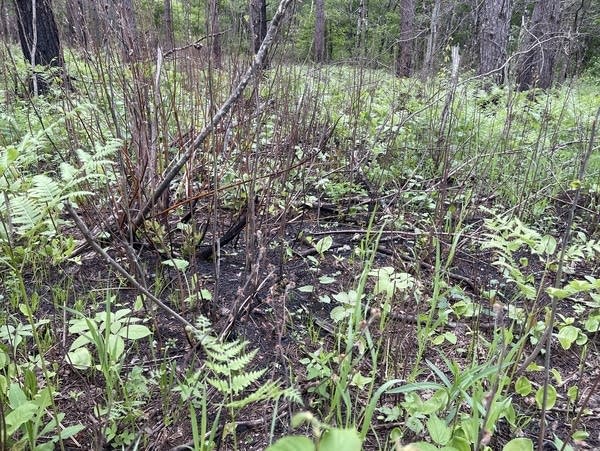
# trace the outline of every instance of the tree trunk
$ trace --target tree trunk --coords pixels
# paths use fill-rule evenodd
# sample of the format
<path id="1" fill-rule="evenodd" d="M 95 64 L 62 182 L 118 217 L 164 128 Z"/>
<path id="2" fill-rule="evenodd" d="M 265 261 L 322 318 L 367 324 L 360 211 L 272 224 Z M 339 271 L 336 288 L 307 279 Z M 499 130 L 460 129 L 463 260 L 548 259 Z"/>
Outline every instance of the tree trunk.
<path id="1" fill-rule="evenodd" d="M 415 0 L 402 0 L 400 4 L 400 39 L 398 55 L 396 63 L 396 74 L 401 77 L 409 77 L 412 73 L 412 63 L 414 47 L 415 31 Z"/>
<path id="2" fill-rule="evenodd" d="M 49 0 L 15 0 L 17 19 L 18 32 L 22 50 L 25 58 L 34 69 L 31 87 L 34 95 L 46 93 L 49 88 L 49 82 L 40 75 L 35 73 L 35 66 L 39 65 L 63 68 L 63 60 L 60 45 L 58 31 Z"/>
<path id="3" fill-rule="evenodd" d="M 123 53 L 124 61 L 129 62 L 138 60 L 141 55 L 139 37 L 137 31 L 137 22 L 135 16 L 132 0 L 121 0 L 120 3 L 119 13 L 120 25 L 121 39 L 123 47 Z"/>
<path id="4" fill-rule="evenodd" d="M 165 46 L 168 51 L 174 48 L 174 36 L 173 32 L 172 9 L 171 0 L 164 0 L 163 9 L 164 24 Z"/>
<path id="5" fill-rule="evenodd" d="M 82 0 L 67 0 L 66 7 L 67 9 L 66 13 L 68 33 L 67 35 L 69 44 L 73 46 L 80 45 L 87 50 L 89 43 L 89 33 L 95 32 L 89 28 L 91 28 Z"/>
<path id="6" fill-rule="evenodd" d="M 559 45 L 559 36 L 561 7 L 560 0 L 538 0 L 534 6 L 528 28 L 524 32 L 522 43 L 523 55 L 520 60 L 517 70 L 517 82 L 519 90 L 523 91 L 535 87 L 546 89 L 552 86 L 554 71 L 554 65 Z"/>
<path id="7" fill-rule="evenodd" d="M 209 5 L 209 43 L 211 56 L 216 67 L 221 68 L 221 50 L 220 35 L 219 37 L 220 30 L 218 16 L 218 0 L 210 0 Z"/>
<path id="8" fill-rule="evenodd" d="M 423 74 L 427 77 L 433 74 L 434 64 L 434 55 L 437 51 L 438 31 L 439 23 L 441 12 L 441 0 L 435 0 L 431 14 L 430 31 L 427 41 L 427 46 L 423 66 Z"/>
<path id="9" fill-rule="evenodd" d="M 5 42 L 12 42 L 14 37 L 17 35 L 16 30 L 9 21 L 8 16 L 8 11 L 7 4 L 8 0 L 0 0 L 0 38 Z"/>
<path id="10" fill-rule="evenodd" d="M 315 23 L 314 46 L 315 61 L 320 63 L 325 61 L 326 57 L 325 50 L 325 31 L 326 27 L 325 23 L 325 19 L 324 0 L 315 0 Z"/>
<path id="11" fill-rule="evenodd" d="M 254 54 L 256 54 L 260 48 L 262 42 L 266 36 L 267 28 L 266 0 L 250 0 L 250 18 L 251 22 L 252 44 Z"/>
<path id="12" fill-rule="evenodd" d="M 510 20 L 512 12 L 512 4 L 511 0 L 486 0 L 482 3 L 481 20 L 481 24 L 479 32 L 479 50 L 480 56 L 479 75 L 488 75 L 493 79 L 494 83 L 501 84 L 504 80 L 505 71 L 503 69 L 507 56 L 507 49 L 509 34 Z"/>
<path id="13" fill-rule="evenodd" d="M 366 0 L 360 0 L 359 3 L 357 23 L 356 42 L 356 49 L 359 49 L 366 44 L 367 20 L 368 9 L 367 8 Z"/>

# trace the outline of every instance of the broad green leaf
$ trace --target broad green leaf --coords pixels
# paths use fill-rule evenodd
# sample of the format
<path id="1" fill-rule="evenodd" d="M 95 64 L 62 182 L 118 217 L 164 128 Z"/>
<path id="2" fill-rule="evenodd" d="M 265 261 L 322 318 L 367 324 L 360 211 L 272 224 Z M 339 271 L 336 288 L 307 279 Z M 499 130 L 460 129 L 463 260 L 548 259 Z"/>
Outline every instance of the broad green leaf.
<path id="1" fill-rule="evenodd" d="M 10 360 L 8 355 L 1 347 L 0 349 L 0 369 L 1 369 L 5 368 L 8 364 Z"/>
<path id="2" fill-rule="evenodd" d="M 430 435 L 432 440 L 436 443 L 440 445 L 446 445 L 450 441 L 452 433 L 451 428 L 447 426 L 445 422 L 439 418 L 434 413 L 427 422 L 427 429 Z"/>
<path id="3" fill-rule="evenodd" d="M 107 343 L 107 350 L 110 357 L 110 362 L 118 362 L 125 350 L 125 343 L 123 339 L 118 335 L 109 335 Z"/>
<path id="4" fill-rule="evenodd" d="M 128 326 L 124 327 L 119 330 L 118 335 L 126 339 L 133 340 L 137 340 L 148 336 L 153 334 L 148 327 L 138 324 L 133 324 Z"/>
<path id="5" fill-rule="evenodd" d="M 542 239 L 540 243 L 540 247 L 542 252 L 549 256 L 553 254 L 556 251 L 557 243 L 555 238 L 549 235 L 545 235 Z"/>
<path id="6" fill-rule="evenodd" d="M 516 380 L 515 385 L 515 390 L 519 395 L 523 396 L 527 396 L 531 393 L 532 389 L 532 385 L 528 378 L 524 376 L 521 376 Z"/>
<path id="7" fill-rule="evenodd" d="M 547 400 L 546 407 L 548 410 L 552 409 L 555 404 L 557 398 L 557 394 L 556 390 L 552 385 L 548 385 L 547 394 Z M 538 408 L 542 408 L 543 399 L 544 387 L 540 387 L 537 391 L 535 397 Z"/>
<path id="8" fill-rule="evenodd" d="M 456 436 L 453 436 L 450 442 L 450 446 L 458 451 L 471 451 L 471 448 L 470 443 L 467 439 L 454 435 Z"/>
<path id="9" fill-rule="evenodd" d="M 162 262 L 163 265 L 170 266 L 175 268 L 182 272 L 186 270 L 189 265 L 189 262 L 185 260 L 181 259 L 177 259 L 173 258 Z"/>
<path id="10" fill-rule="evenodd" d="M 533 443 L 530 439 L 526 438 L 515 438 L 510 441 L 503 447 L 503 451 L 533 451 L 534 447 L 533 448 Z"/>
<path id="11" fill-rule="evenodd" d="M 92 367 L 92 360 L 91 355 L 89 351 L 86 347 L 80 347 L 67 353 L 68 361 L 76 368 L 79 369 L 86 369 Z"/>
<path id="12" fill-rule="evenodd" d="M 13 382 L 10 386 L 8 394 L 9 404 L 13 409 L 15 409 L 20 406 L 29 402 L 24 392 L 20 386 Z"/>
<path id="13" fill-rule="evenodd" d="M 562 328 L 558 333 L 557 337 L 563 349 L 568 350 L 577 339 L 578 338 L 579 330 L 577 327 L 568 325 Z"/>
<path id="14" fill-rule="evenodd" d="M 32 402 L 28 402 L 20 405 L 12 411 L 5 416 L 6 432 L 7 436 L 11 436 L 25 423 L 31 420 L 35 415 L 38 410 L 38 406 L 37 406 Z"/>
<path id="15" fill-rule="evenodd" d="M 314 451 L 315 447 L 314 443 L 306 437 L 300 436 L 288 436 L 280 439 L 275 443 L 267 448 L 266 451 Z"/>
<path id="16" fill-rule="evenodd" d="M 75 435 L 86 428 L 87 427 L 81 424 L 75 424 L 77 425 L 72 425 L 62 429 L 58 435 L 61 439 L 65 440 Z"/>
<path id="17" fill-rule="evenodd" d="M 307 293 L 311 293 L 314 291 L 314 287 L 311 285 L 306 285 L 298 288 L 298 291 Z"/>
<path id="18" fill-rule="evenodd" d="M 576 441 L 583 441 L 589 438 L 589 433 L 585 431 L 581 430 L 577 430 L 579 431 L 575 431 L 572 435 L 572 439 Z"/>
<path id="19" fill-rule="evenodd" d="M 330 312 L 330 316 L 333 321 L 335 322 L 339 322 L 346 318 L 346 317 L 350 315 L 350 312 L 345 308 L 341 306 L 337 306 Z"/>
<path id="20" fill-rule="evenodd" d="M 406 447 L 409 451 L 439 451 L 437 447 L 429 443 L 425 442 L 417 442 L 411 444 Z"/>
<path id="21" fill-rule="evenodd" d="M 330 276 L 324 275 L 319 278 L 319 283 L 322 284 L 330 284 L 334 282 L 335 282 L 336 279 Z"/>
<path id="22" fill-rule="evenodd" d="M 457 336 L 452 332 L 445 332 L 444 335 L 445 339 L 450 343 L 452 344 L 456 344 L 457 342 Z"/>
<path id="23" fill-rule="evenodd" d="M 330 429 L 323 434 L 319 443 L 319 451 L 338 451 L 342 450 L 347 451 L 361 451 L 362 445 L 358 432 L 354 429 Z"/>
<path id="24" fill-rule="evenodd" d="M 315 248 L 319 254 L 323 254 L 328 250 L 329 250 L 333 243 L 333 238 L 329 235 L 321 239 L 316 243 Z"/>
<path id="25" fill-rule="evenodd" d="M 567 396 L 570 402 L 575 402 L 575 399 L 576 401 L 578 395 L 579 389 L 577 386 L 571 386 L 567 391 Z"/>

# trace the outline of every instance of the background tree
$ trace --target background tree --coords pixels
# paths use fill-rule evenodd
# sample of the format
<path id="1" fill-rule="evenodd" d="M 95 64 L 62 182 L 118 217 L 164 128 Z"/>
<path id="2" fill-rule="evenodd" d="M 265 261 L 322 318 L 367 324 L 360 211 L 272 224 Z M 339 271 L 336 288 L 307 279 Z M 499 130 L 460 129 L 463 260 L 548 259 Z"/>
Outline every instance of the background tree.
<path id="1" fill-rule="evenodd" d="M 561 13 L 561 5 L 560 0 L 538 0 L 534 6 L 529 23 L 522 32 L 522 49 L 523 55 L 520 59 L 517 71 L 517 83 L 520 90 L 526 90 L 535 87 L 546 89 L 552 85 L 554 73 L 554 66 L 559 45 L 559 37 Z"/>
<path id="2" fill-rule="evenodd" d="M 174 41 L 173 24 L 172 9 L 171 0 L 164 0 L 163 9 L 164 25 L 165 45 L 168 50 L 174 48 Z"/>
<path id="3" fill-rule="evenodd" d="M 414 50 L 415 28 L 415 0 L 402 0 L 400 3 L 400 31 L 399 48 L 396 66 L 396 73 L 398 76 L 407 77 L 411 75 L 412 71 L 412 63 Z"/>
<path id="4" fill-rule="evenodd" d="M 266 34 L 267 30 L 267 19 L 266 0 L 250 0 L 250 15 L 252 40 L 252 47 L 255 54 L 257 53 Z"/>
<path id="5" fill-rule="evenodd" d="M 326 27 L 325 22 L 325 9 L 324 0 L 315 0 L 315 25 L 314 42 L 314 46 L 315 62 L 321 62 L 325 61 L 326 57 L 325 34 Z"/>
<path id="6" fill-rule="evenodd" d="M 510 22 L 512 11 L 512 0 L 484 0 L 481 5 L 481 21 L 479 33 L 479 75 L 489 74 L 495 83 L 503 83 L 505 71 L 501 70 L 507 58 L 507 47 L 509 38 Z"/>
<path id="7" fill-rule="evenodd" d="M 208 30 L 210 53 L 214 63 L 217 67 L 221 67 L 221 47 L 220 32 L 219 21 L 218 0 L 209 0 L 209 18 L 208 23 L 209 25 Z"/>
<path id="8" fill-rule="evenodd" d="M 63 62 L 58 31 L 49 0 L 15 0 L 18 32 L 21 46 L 25 59 L 30 63 L 34 70 L 31 87 L 34 95 L 42 94 L 48 91 L 49 87 L 48 80 L 36 73 L 35 67 L 39 65 L 63 68 Z"/>
<path id="9" fill-rule="evenodd" d="M 432 6 L 429 25 L 429 34 L 427 38 L 427 43 L 424 57 L 423 70 L 425 76 L 429 76 L 433 74 L 434 70 L 434 57 L 437 52 L 438 44 L 438 35 L 441 12 L 441 0 L 435 0 Z"/>

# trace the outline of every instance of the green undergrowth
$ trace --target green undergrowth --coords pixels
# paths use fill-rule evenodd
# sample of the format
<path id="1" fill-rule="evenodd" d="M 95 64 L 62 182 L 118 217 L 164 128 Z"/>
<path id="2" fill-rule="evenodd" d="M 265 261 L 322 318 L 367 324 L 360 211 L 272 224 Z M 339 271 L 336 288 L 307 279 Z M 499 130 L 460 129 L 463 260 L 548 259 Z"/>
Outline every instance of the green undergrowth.
<path id="1" fill-rule="evenodd" d="M 168 428 L 180 422 L 189 426 L 190 449 L 213 450 L 222 442 L 244 450 L 244 439 L 237 431 L 250 407 L 265 414 L 270 450 L 387 449 L 534 449 L 535 436 L 528 432 L 544 410 L 564 409 L 566 427 L 551 438 L 557 447 L 587 440 L 580 381 L 560 367 L 536 359 L 523 369 L 518 366 L 549 329 L 557 349 L 576 353 L 579 365 L 598 352 L 592 339 L 600 328 L 600 283 L 593 271 L 600 259 L 598 230 L 600 162 L 591 127 L 600 97 L 594 79 L 584 79 L 544 92 L 517 93 L 509 87 L 485 90 L 477 80 L 464 73 L 454 90 L 443 72 L 431 80 L 398 79 L 382 71 L 336 66 L 278 66 L 265 74 L 257 91 L 246 95 L 227 128 L 219 129 L 197 158 L 199 170 L 189 180 L 208 191 L 215 179 L 227 187 L 211 195 L 224 211 L 238 210 L 257 194 L 269 200 L 264 216 L 280 217 L 330 203 L 340 224 L 347 218 L 361 218 L 351 244 L 337 245 L 334 234 L 303 237 L 315 252 L 295 255 L 289 242 L 277 242 L 286 258 L 300 258 L 310 275 L 289 292 L 295 301 L 325 306 L 327 327 L 317 318 L 294 319 L 298 357 L 287 370 L 275 372 L 245 337 L 226 339 L 217 335 L 209 319 L 194 314 L 213 298 L 189 270 L 199 233 L 192 225 L 177 225 L 183 248 L 175 250 L 166 225 L 157 220 L 145 232 L 163 254 L 148 289 L 193 316 L 187 344 L 204 357 L 185 361 L 175 343 L 158 334 L 161 317 L 144 296 L 123 296 L 129 289 L 120 275 L 110 272 L 94 286 L 79 286 L 74 274 L 87 264 L 72 253 L 82 241 L 65 209 L 66 202 L 100 216 L 129 205 L 121 197 L 135 192 L 134 175 L 140 157 L 129 128 L 128 86 L 110 83 L 75 55 L 68 55 L 75 91 L 53 90 L 47 97 L 30 99 L 4 84 L 0 92 L 0 301 L 5 307 L 0 314 L 0 442 L 8 449 L 52 449 L 76 443 L 94 417 L 93 445 L 142 450 L 153 441 L 151 420 Z M 182 151 L 175 138 L 201 128 L 210 115 L 201 87 L 213 83 L 215 106 L 228 95 L 233 82 L 225 71 L 200 71 L 194 86 L 167 60 L 160 86 L 161 104 L 149 97 L 147 109 L 158 122 L 155 168 L 162 169 Z M 494 276 L 478 294 L 450 276 L 459 252 L 485 253 Z M 381 262 L 379 253 L 390 229 L 408 234 L 407 263 Z M 302 412 L 291 421 L 301 432 L 280 439 L 288 421 L 279 418 L 283 402 Z M 125 80 L 153 80 L 152 65 L 144 63 L 118 74 Z M 410 353 L 403 352 L 396 341 L 399 310 L 410 333 Z M 493 442 L 500 428 L 510 431 L 511 441 Z M 84 417 L 72 413 L 93 392 Z M 568 215 L 576 191 L 585 204 Z M 593 148 L 581 179 L 578 172 L 590 144 Z M 174 198 L 185 199 L 179 179 L 173 189 Z M 217 321 L 227 317 L 227 310 L 213 309 Z M 158 417 L 144 418 L 149 404 Z M 24 77 L 25 66 L 17 66 L 14 73 Z M 72 387 L 73 373 L 82 383 Z"/>

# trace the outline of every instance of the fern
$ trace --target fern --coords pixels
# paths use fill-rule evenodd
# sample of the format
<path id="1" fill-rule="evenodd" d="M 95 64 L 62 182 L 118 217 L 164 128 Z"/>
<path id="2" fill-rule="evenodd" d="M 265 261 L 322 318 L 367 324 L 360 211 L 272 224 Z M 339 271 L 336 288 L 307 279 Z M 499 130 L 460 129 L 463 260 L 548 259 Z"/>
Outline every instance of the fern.
<path id="1" fill-rule="evenodd" d="M 293 388 L 282 389 L 279 381 L 267 381 L 260 384 L 260 380 L 266 372 L 267 368 L 252 370 L 248 368 L 257 355 L 258 349 L 247 351 L 247 342 L 238 340 L 223 342 L 214 336 L 212 328 L 208 319 L 201 316 L 196 323 L 196 335 L 207 356 L 207 360 L 203 370 L 209 372 L 205 376 L 205 380 L 228 400 L 226 407 L 233 409 L 238 409 L 254 403 L 277 399 L 283 397 L 293 402 L 302 403 L 301 398 L 297 390 Z M 186 394 L 192 391 L 191 385 L 196 386 L 201 378 L 200 373 L 187 378 L 186 383 L 180 385 L 179 391 Z M 205 392 L 196 393 L 201 396 L 205 396 Z"/>

